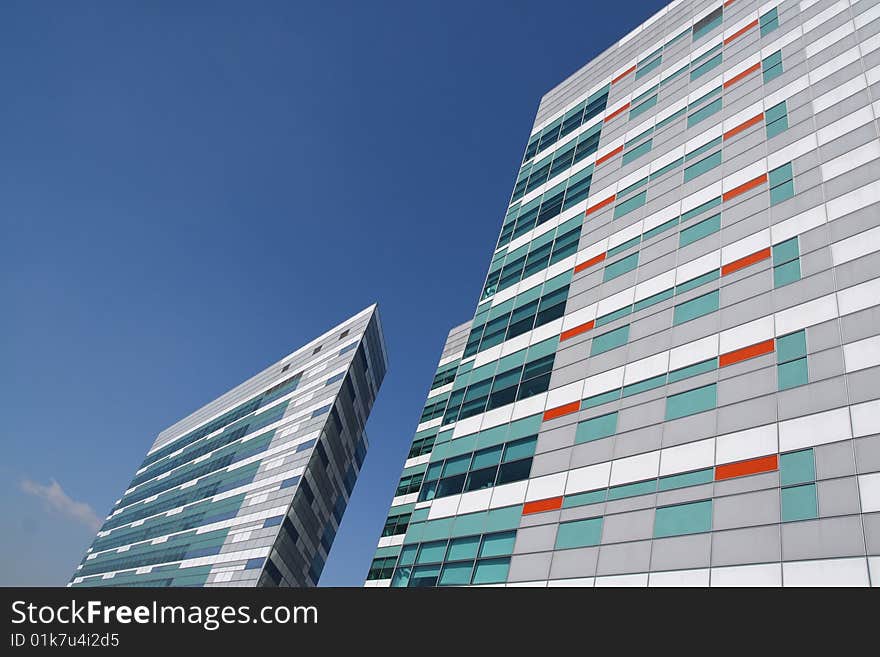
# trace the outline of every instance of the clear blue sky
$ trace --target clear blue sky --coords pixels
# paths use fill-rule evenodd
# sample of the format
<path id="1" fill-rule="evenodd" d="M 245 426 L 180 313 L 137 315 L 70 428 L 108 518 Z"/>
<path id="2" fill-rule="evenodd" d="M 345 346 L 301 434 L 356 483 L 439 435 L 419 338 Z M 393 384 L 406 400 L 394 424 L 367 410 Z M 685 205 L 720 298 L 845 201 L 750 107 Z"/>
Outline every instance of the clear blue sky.
<path id="1" fill-rule="evenodd" d="M 663 0 L 623 4 L 592 2 L 237 2 L 7 2 L 0 6 L 0 246 L 2 457 L 0 461 L 0 584 L 60 585 L 66 582 L 93 536 L 94 514 L 105 516 L 159 431 L 371 302 L 380 302 L 391 366 L 368 426 L 372 446 L 320 583 L 359 586 L 363 581 L 448 328 L 471 318 L 540 96 L 664 4 Z"/>

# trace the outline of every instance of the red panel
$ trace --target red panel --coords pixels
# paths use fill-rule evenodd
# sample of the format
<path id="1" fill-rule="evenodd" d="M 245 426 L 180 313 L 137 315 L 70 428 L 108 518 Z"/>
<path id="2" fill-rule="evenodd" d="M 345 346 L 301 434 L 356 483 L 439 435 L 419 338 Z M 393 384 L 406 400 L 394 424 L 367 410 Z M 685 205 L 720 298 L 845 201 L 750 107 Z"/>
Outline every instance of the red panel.
<path id="1" fill-rule="evenodd" d="M 613 195 L 608 198 L 590 207 L 586 211 L 586 216 L 614 202 L 616 195 Z"/>
<path id="2" fill-rule="evenodd" d="M 735 76 L 729 80 L 723 83 L 723 88 L 727 88 L 735 84 L 751 74 L 761 68 L 761 62 L 758 62 Z"/>
<path id="3" fill-rule="evenodd" d="M 592 320 L 588 322 L 580 325 L 568 330 L 562 332 L 560 336 L 560 340 L 563 341 L 569 339 L 585 332 L 594 328 L 594 323 L 596 323 Z"/>
<path id="4" fill-rule="evenodd" d="M 547 511 L 560 509 L 563 501 L 563 496 L 525 503 L 522 511 L 523 515 Z"/>
<path id="5" fill-rule="evenodd" d="M 728 44 L 751 29 L 758 25 L 758 19 L 756 19 L 750 23 L 733 34 L 725 39 L 724 40 L 724 44 Z"/>
<path id="6" fill-rule="evenodd" d="M 746 360 L 764 354 L 774 352 L 774 340 L 770 339 L 765 341 L 736 350 L 721 355 L 719 359 L 719 365 L 722 367 Z"/>
<path id="7" fill-rule="evenodd" d="M 611 151 L 605 155 L 596 160 L 595 165 L 596 167 L 611 158 L 615 155 L 623 151 L 623 144 Z"/>
<path id="8" fill-rule="evenodd" d="M 726 0 L 723 6 L 726 7 L 733 3 L 736 0 Z"/>
<path id="9" fill-rule="evenodd" d="M 600 262 L 604 261 L 606 257 L 606 253 L 604 252 L 592 258 L 577 265 L 574 269 L 574 273 L 578 273 Z"/>
<path id="10" fill-rule="evenodd" d="M 555 408 L 546 410 L 543 415 L 543 421 L 549 420 L 579 411 L 580 405 L 580 401 L 576 401 Z"/>
<path id="11" fill-rule="evenodd" d="M 769 180 L 767 174 L 763 174 L 729 191 L 724 193 L 722 197 L 723 201 L 726 201 L 755 187 Z"/>
<path id="12" fill-rule="evenodd" d="M 722 276 L 732 273 L 764 259 L 770 258 L 771 254 L 771 248 L 767 246 L 767 248 L 722 266 Z"/>
<path id="13" fill-rule="evenodd" d="M 715 480 L 722 480 L 764 472 L 773 471 L 778 469 L 778 456 L 775 454 L 730 464 L 716 466 L 715 471 Z"/>
<path id="14" fill-rule="evenodd" d="M 608 122 L 617 116 L 628 108 L 629 108 L 630 104 L 631 103 L 627 102 L 619 108 L 606 116 L 603 122 Z"/>
<path id="15" fill-rule="evenodd" d="M 633 66 L 620 74 L 612 80 L 611 85 L 616 83 L 626 76 L 635 71 L 637 65 L 633 65 Z"/>
<path id="16" fill-rule="evenodd" d="M 723 139 L 726 140 L 762 121 L 764 117 L 764 113 L 763 112 L 724 133 Z"/>

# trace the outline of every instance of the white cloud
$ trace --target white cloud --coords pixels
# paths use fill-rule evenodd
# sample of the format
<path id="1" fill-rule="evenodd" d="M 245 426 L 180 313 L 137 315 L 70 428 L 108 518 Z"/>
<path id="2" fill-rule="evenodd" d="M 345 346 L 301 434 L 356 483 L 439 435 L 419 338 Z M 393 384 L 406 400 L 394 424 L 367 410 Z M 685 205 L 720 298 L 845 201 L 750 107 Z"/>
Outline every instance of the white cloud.
<path id="1" fill-rule="evenodd" d="M 43 485 L 26 478 L 21 483 L 22 491 L 44 500 L 50 508 L 82 524 L 96 532 L 103 522 L 92 507 L 86 503 L 71 499 L 54 479 L 50 479 L 50 485 Z"/>

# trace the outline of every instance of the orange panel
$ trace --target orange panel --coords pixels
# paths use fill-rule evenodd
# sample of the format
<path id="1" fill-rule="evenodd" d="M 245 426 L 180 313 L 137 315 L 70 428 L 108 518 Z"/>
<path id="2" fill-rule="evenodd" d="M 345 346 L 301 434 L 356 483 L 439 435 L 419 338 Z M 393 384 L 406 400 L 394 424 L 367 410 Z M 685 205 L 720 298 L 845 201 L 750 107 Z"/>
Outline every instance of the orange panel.
<path id="1" fill-rule="evenodd" d="M 723 88 L 727 88 L 735 84 L 754 72 L 761 68 L 761 62 L 758 62 L 735 76 L 729 80 L 723 83 Z"/>
<path id="2" fill-rule="evenodd" d="M 751 29 L 758 25 L 758 19 L 756 19 L 750 23 L 733 34 L 725 39 L 724 40 L 724 44 L 728 44 Z"/>
<path id="3" fill-rule="evenodd" d="M 586 215 L 588 215 L 615 201 L 616 195 L 613 195 L 608 198 L 590 207 L 586 211 Z"/>
<path id="4" fill-rule="evenodd" d="M 726 0 L 723 6 L 726 7 L 733 3 L 736 0 Z"/>
<path id="5" fill-rule="evenodd" d="M 724 133 L 723 139 L 726 140 L 762 121 L 764 117 L 763 112 Z"/>
<path id="6" fill-rule="evenodd" d="M 723 367 L 774 351 L 774 341 L 771 337 L 771 339 L 720 355 L 719 366 Z"/>
<path id="7" fill-rule="evenodd" d="M 764 472 L 773 471 L 778 469 L 778 455 L 774 454 L 772 455 L 729 464 L 716 466 L 715 471 L 715 479 L 716 481 Z"/>
<path id="8" fill-rule="evenodd" d="M 580 325 L 568 330 L 562 332 L 559 339 L 563 341 L 569 339 L 585 332 L 592 329 L 594 326 L 594 321 L 592 320 L 588 322 Z"/>
<path id="9" fill-rule="evenodd" d="M 765 259 L 770 258 L 771 254 L 771 248 L 768 247 L 757 252 L 722 266 L 722 276 L 727 275 Z"/>
<path id="10" fill-rule="evenodd" d="M 623 151 L 623 145 L 621 145 L 595 161 L 595 166 L 599 165 L 611 158 L 615 155 Z"/>
<path id="11" fill-rule="evenodd" d="M 763 174 L 729 191 L 724 193 L 722 197 L 723 201 L 726 201 L 755 187 L 767 181 L 768 179 L 767 174 Z"/>
<path id="12" fill-rule="evenodd" d="M 574 273 L 578 273 L 600 262 L 604 261 L 606 257 L 606 253 L 604 252 L 592 258 L 577 265 L 574 269 Z"/>
<path id="13" fill-rule="evenodd" d="M 576 401 L 555 408 L 546 410 L 543 415 L 543 421 L 549 420 L 569 414 L 579 411 L 580 405 L 580 401 Z"/>
<path id="14" fill-rule="evenodd" d="M 611 84 L 614 84 L 629 74 L 635 71 L 637 65 L 633 65 L 633 66 L 620 74 L 612 80 Z"/>
<path id="15" fill-rule="evenodd" d="M 563 501 L 563 496 L 525 503 L 522 512 L 523 515 L 547 511 L 560 509 Z"/>
<path id="16" fill-rule="evenodd" d="M 605 117 L 604 122 L 608 122 L 609 121 L 624 111 L 630 106 L 629 101 L 622 106 Z"/>

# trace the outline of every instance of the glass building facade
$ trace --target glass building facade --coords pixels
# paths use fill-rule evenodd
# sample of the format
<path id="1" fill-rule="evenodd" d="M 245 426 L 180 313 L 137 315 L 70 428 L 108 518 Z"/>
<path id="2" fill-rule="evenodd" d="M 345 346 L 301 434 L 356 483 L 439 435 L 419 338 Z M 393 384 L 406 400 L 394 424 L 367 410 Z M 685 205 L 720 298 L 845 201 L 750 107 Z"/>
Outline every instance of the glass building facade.
<path id="1" fill-rule="evenodd" d="M 367 586 L 878 585 L 880 577 L 880 4 L 870 0 L 681 0 L 670 4 L 544 96 L 539 107 L 472 321 L 450 333 L 367 579 Z"/>
<path id="2" fill-rule="evenodd" d="M 126 490 L 114 506 L 70 581 L 70 586 L 315 586 L 319 579 L 367 450 L 365 425 L 386 371 L 387 359 L 378 309 L 374 304 L 160 433 Z"/>

